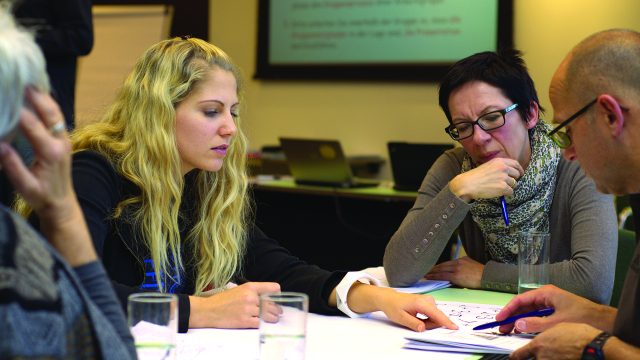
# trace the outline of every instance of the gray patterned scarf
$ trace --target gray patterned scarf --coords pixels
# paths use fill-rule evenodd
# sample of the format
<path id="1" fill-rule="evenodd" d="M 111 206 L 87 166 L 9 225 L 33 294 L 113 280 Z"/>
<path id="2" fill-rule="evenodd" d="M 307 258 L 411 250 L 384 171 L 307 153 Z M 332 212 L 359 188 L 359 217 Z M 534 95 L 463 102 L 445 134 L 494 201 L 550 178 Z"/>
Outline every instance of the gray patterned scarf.
<path id="1" fill-rule="evenodd" d="M 471 205 L 472 218 L 481 229 L 490 258 L 505 263 L 516 264 L 518 251 L 518 231 L 549 231 L 549 220 L 548 216 L 552 203 L 556 181 L 557 168 L 561 155 L 561 151 L 545 134 L 552 128 L 540 119 L 529 135 L 532 146 L 531 159 L 523 177 L 519 179 L 513 195 L 505 197 L 509 213 L 510 227 L 506 228 L 502 216 L 500 198 L 482 199 L 475 200 Z M 476 166 L 468 154 L 465 154 L 462 165 L 462 172 L 469 171 Z"/>

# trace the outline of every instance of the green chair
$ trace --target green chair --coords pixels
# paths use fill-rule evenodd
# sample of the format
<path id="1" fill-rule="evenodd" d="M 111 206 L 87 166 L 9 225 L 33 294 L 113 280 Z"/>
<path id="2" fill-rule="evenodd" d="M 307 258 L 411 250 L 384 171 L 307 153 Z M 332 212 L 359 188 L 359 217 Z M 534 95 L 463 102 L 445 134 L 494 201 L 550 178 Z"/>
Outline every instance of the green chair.
<path id="1" fill-rule="evenodd" d="M 635 231 L 635 226 L 632 208 L 628 206 L 626 206 L 618 212 L 618 220 L 619 228 Z"/>
<path id="2" fill-rule="evenodd" d="M 627 229 L 635 232 L 634 216 L 632 210 L 630 206 L 630 200 L 628 194 L 623 196 L 618 196 L 614 197 L 614 201 L 615 207 L 618 217 L 618 222 L 619 228 Z"/>
<path id="3" fill-rule="evenodd" d="M 616 266 L 613 291 L 610 303 L 611 306 L 617 307 L 619 302 L 621 292 L 624 282 L 636 245 L 635 232 L 625 229 L 620 228 L 618 232 L 618 245 Z"/>

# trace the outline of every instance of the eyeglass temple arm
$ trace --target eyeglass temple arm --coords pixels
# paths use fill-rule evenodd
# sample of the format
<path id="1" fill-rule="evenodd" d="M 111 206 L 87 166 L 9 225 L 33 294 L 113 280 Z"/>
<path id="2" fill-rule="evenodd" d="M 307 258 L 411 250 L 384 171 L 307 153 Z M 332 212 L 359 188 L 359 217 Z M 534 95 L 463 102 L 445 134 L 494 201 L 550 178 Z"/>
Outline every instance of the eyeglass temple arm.
<path id="1" fill-rule="evenodd" d="M 592 106 L 597 100 L 597 98 L 596 98 L 579 110 L 572 116 L 561 123 L 558 126 L 548 133 L 548 136 L 551 136 L 558 132 L 561 129 L 565 127 L 571 122 L 588 110 L 590 106 Z"/>

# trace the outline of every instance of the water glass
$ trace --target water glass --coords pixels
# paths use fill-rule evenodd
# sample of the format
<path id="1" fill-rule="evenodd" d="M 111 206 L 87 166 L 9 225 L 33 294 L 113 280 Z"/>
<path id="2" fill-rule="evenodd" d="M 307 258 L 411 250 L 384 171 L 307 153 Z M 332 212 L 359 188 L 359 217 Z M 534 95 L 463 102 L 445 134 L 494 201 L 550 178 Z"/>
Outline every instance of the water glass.
<path id="1" fill-rule="evenodd" d="M 260 295 L 260 324 L 259 328 L 260 340 L 260 360 L 303 360 L 305 356 L 306 322 L 308 310 L 308 295 L 301 293 L 287 292 Z"/>
<path id="2" fill-rule="evenodd" d="M 519 237 L 518 270 L 518 293 L 522 293 L 539 287 L 549 283 L 549 247 L 550 235 L 546 232 L 530 231 L 532 232 L 520 232 Z"/>
<path id="3" fill-rule="evenodd" d="M 159 359 L 157 360 L 171 359 L 175 359 L 176 349 L 176 339 L 178 320 L 178 303 L 177 296 L 173 294 L 152 293 L 139 293 L 131 294 L 128 298 L 128 323 L 135 341 L 136 350 L 139 359 L 144 360 Z"/>

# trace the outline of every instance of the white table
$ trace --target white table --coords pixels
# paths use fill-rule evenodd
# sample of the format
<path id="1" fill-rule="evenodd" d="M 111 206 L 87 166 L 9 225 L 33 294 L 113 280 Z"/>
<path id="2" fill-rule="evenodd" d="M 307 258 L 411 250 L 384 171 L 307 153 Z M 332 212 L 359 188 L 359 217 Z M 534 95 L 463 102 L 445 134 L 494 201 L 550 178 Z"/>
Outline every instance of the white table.
<path id="1" fill-rule="evenodd" d="M 308 317 L 306 347 L 306 360 L 334 360 L 347 359 L 352 360 L 403 359 L 460 359 L 479 358 L 479 356 L 471 357 L 467 354 L 460 354 L 402 349 L 406 341 L 404 337 L 413 332 L 388 321 L 382 313 L 374 313 L 368 318 L 351 319 L 339 316 L 325 316 L 310 313 Z M 259 340 L 258 330 L 192 329 L 187 334 L 178 334 L 178 360 L 213 359 L 223 359 L 258 360 Z M 513 295 L 508 294 L 462 289 L 445 289 L 431 293 L 437 300 L 452 301 L 464 301 L 500 305 L 504 305 Z"/>
<path id="2" fill-rule="evenodd" d="M 413 332 L 395 325 L 382 318 L 384 315 L 375 314 L 370 318 L 351 319 L 344 317 L 309 314 L 307 326 L 306 353 L 306 360 L 367 359 L 365 360 L 388 359 L 465 359 L 470 356 L 463 354 L 432 353 L 402 348 L 405 342 L 404 336 Z M 235 330 L 211 329 L 191 329 L 187 334 L 179 334 L 178 341 L 178 360 L 221 359 L 255 360 L 259 358 L 259 337 L 257 329 Z"/>

